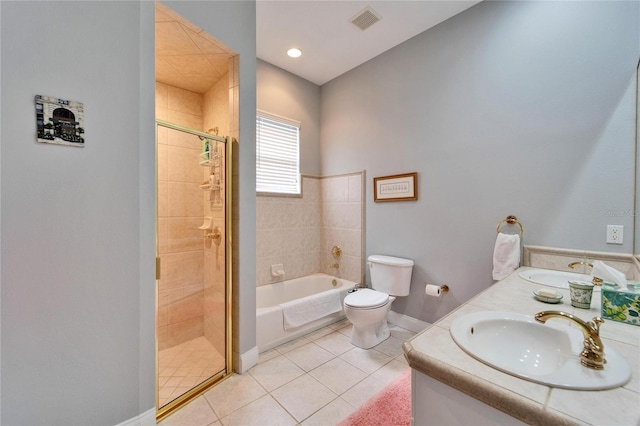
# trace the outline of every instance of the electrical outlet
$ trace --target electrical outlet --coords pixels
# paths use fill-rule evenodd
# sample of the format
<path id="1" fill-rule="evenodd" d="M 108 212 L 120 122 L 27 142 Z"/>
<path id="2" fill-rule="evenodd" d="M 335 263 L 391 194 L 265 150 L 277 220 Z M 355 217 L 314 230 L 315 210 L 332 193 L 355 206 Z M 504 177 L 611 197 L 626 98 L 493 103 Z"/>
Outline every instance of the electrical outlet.
<path id="1" fill-rule="evenodd" d="M 623 232 L 624 226 L 620 225 L 607 225 L 606 243 L 611 244 L 623 244 Z"/>

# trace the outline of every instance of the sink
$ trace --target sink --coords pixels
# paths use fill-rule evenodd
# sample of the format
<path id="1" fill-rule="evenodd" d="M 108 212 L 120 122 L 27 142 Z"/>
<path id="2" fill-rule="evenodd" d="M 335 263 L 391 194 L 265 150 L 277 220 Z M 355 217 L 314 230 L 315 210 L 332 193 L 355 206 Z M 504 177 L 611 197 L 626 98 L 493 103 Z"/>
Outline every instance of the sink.
<path id="1" fill-rule="evenodd" d="M 559 320 L 551 320 L 543 324 L 538 322 L 531 316 L 516 313 L 487 311 L 468 314 L 453 320 L 450 329 L 450 334 L 459 347 L 474 358 L 496 369 L 520 378 L 552 387 L 577 390 L 598 390 L 616 388 L 630 381 L 631 371 L 627 362 L 615 349 L 605 345 L 605 355 L 607 362 L 603 370 L 594 370 L 581 365 L 579 355 L 583 348 L 583 336 L 581 331 Z"/>
<path id="2" fill-rule="evenodd" d="M 530 269 L 519 272 L 520 277 L 526 280 L 534 283 L 552 287 L 567 289 L 569 288 L 568 280 L 577 281 L 583 281 L 592 282 L 593 277 L 589 275 L 569 272 L 551 270 L 541 269 Z M 599 287 L 595 287 L 594 290 L 599 290 Z"/>

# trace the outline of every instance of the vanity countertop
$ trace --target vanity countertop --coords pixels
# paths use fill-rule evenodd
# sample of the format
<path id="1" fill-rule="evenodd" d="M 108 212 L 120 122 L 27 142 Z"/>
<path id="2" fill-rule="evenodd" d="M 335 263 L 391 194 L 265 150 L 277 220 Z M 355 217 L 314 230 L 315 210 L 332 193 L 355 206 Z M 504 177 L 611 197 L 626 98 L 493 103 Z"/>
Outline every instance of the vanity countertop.
<path id="1" fill-rule="evenodd" d="M 518 273 L 526 268 L 520 268 L 502 281 L 498 282 L 474 297 L 405 343 L 403 347 L 410 367 L 515 418 L 529 424 L 547 424 L 640 425 L 640 327 L 608 320 L 601 326 L 600 335 L 605 347 L 614 347 L 628 362 L 632 371 L 631 380 L 624 386 L 609 390 L 595 391 L 581 391 L 553 388 L 521 379 L 499 371 L 473 358 L 458 347 L 449 334 L 449 326 L 454 319 L 469 313 L 483 311 L 506 311 L 531 315 L 544 310 L 558 310 L 573 314 L 585 320 L 590 320 L 600 314 L 600 291 L 594 292 L 590 310 L 574 308 L 570 302 L 569 290 L 553 289 L 564 295 L 560 304 L 541 303 L 533 298 L 533 291 L 546 287 L 529 282 L 519 277 Z"/>

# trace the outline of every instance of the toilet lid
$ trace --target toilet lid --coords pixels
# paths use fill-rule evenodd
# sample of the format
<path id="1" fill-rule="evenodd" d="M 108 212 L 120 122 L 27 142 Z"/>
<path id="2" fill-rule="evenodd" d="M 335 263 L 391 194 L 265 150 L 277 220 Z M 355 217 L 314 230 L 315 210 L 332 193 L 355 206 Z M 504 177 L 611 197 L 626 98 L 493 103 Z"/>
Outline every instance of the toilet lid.
<path id="1" fill-rule="evenodd" d="M 389 298 L 387 294 L 370 289 L 361 289 L 346 296 L 344 300 L 345 305 L 356 308 L 373 308 L 381 306 L 387 303 Z"/>

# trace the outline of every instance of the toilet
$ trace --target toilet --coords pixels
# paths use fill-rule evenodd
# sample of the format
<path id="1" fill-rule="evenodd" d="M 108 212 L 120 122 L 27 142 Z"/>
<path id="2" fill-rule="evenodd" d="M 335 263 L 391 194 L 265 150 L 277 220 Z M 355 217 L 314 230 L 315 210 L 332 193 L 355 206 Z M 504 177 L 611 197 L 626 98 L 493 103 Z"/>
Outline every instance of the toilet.
<path id="1" fill-rule="evenodd" d="M 372 255 L 367 258 L 370 271 L 372 288 L 365 288 L 348 294 L 344 300 L 344 310 L 346 317 L 353 323 L 351 342 L 355 346 L 365 349 L 373 347 L 390 337 L 390 333 L 387 321 L 387 315 L 395 298 L 401 296 L 405 296 L 409 294 L 412 269 L 414 264 L 412 260 L 382 255 Z"/>

